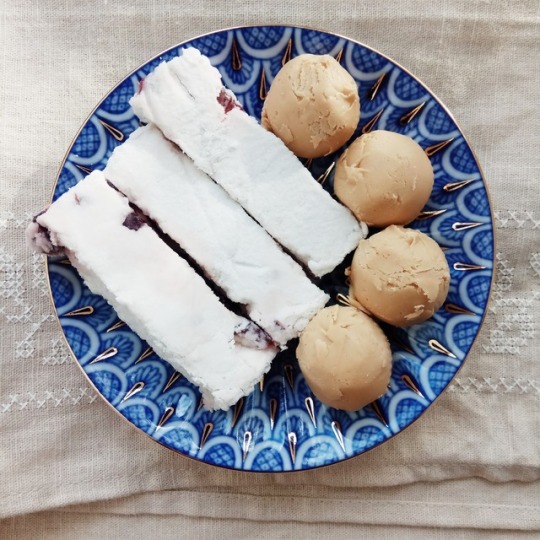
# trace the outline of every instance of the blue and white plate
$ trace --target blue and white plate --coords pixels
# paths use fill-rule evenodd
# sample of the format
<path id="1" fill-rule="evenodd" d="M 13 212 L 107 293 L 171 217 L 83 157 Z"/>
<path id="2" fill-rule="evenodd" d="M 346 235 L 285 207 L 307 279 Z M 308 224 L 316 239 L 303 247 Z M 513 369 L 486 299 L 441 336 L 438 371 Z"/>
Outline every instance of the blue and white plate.
<path id="1" fill-rule="evenodd" d="M 378 129 L 395 131 L 413 137 L 429 154 L 435 171 L 435 187 L 423 214 L 410 226 L 431 235 L 444 249 L 452 273 L 448 301 L 430 321 L 403 330 L 385 327 L 393 348 L 393 373 L 387 393 L 371 405 L 351 414 L 322 405 L 313 395 L 299 371 L 293 347 L 276 358 L 270 372 L 251 395 L 226 412 L 209 412 L 201 407 L 199 391 L 157 355 L 137 335 L 124 325 L 104 299 L 91 293 L 67 261 L 49 262 L 48 271 L 53 300 L 63 331 L 73 355 L 101 396 L 132 424 L 166 447 L 208 464 L 237 469 L 272 472 L 309 469 L 334 463 L 364 453 L 391 438 L 419 417 L 446 388 L 463 363 L 482 324 L 491 284 L 494 252 L 491 212 L 486 189 L 477 161 L 461 131 L 439 100 L 419 81 L 394 62 L 370 48 L 340 36 L 309 29 L 278 26 L 259 26 L 226 30 L 199 37 L 164 52 L 121 81 L 97 106 L 77 135 L 59 173 L 53 199 L 57 198 L 94 169 L 103 169 L 113 149 L 140 125 L 128 103 L 142 78 L 161 62 L 179 55 L 183 46 L 195 46 L 218 67 L 227 86 L 235 92 L 247 112 L 259 119 L 266 91 L 285 60 L 303 53 L 329 54 L 337 58 L 358 83 L 362 110 L 358 133 Z M 347 261 L 320 283 L 335 298 L 338 293 L 348 293 L 344 273 Z M 323 174 L 340 153 L 307 163 L 316 179 Z M 332 192 L 331 176 L 323 185 Z"/>

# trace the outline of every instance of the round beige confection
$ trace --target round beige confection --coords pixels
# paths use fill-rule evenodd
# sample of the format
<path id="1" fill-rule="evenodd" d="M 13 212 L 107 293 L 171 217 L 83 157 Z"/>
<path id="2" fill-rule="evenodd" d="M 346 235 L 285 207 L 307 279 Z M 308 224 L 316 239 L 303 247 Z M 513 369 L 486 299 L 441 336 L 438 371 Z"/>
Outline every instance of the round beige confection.
<path id="1" fill-rule="evenodd" d="M 301 335 L 296 353 L 303 374 L 310 388 L 319 400 L 329 406 L 350 411 L 357 410 L 370 403 L 385 393 L 390 379 L 392 360 L 390 346 L 382 330 L 370 317 L 354 308 L 335 305 L 321 310 L 309 323 Z"/>
<path id="2" fill-rule="evenodd" d="M 397 226 L 391 226 L 365 240 L 361 240 L 355 252 L 350 270 L 351 286 L 351 296 L 369 312 L 379 319 L 395 326 L 408 326 L 422 322 L 429 318 L 440 308 L 447 297 L 450 279 L 449 268 L 444 254 L 436 242 L 422 232 Z"/>
<path id="3" fill-rule="evenodd" d="M 431 163 L 424 151 L 414 140 L 401 134 L 380 130 L 363 135 L 356 139 L 343 154 L 338 161 L 335 172 L 334 189 L 337 196 L 355 215 L 361 221 L 377 227 L 383 227 L 393 224 L 404 225 L 414 220 L 421 211 L 428 200 L 433 189 L 434 175 Z"/>
<path id="4" fill-rule="evenodd" d="M 289 61 L 277 74 L 266 97 L 262 113 L 261 124 L 281 139 L 293 153 L 300 157 L 314 158 L 330 154 L 342 146 L 353 134 L 358 124 L 360 116 L 360 104 L 357 86 L 351 75 L 332 56 L 304 54 Z"/>

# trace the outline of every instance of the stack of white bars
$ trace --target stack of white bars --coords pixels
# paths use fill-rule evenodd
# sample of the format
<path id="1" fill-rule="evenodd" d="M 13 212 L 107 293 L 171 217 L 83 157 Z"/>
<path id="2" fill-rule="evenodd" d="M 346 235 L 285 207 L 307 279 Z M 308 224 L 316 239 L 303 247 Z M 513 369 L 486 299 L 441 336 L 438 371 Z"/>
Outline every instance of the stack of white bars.
<path id="1" fill-rule="evenodd" d="M 153 347 L 156 352 L 201 389 L 206 408 L 226 410 L 241 397 L 250 393 L 269 367 L 278 350 L 300 334 L 312 317 L 328 302 L 328 296 L 312 283 L 298 262 L 283 250 L 281 245 L 317 277 L 332 271 L 365 235 L 365 228 L 324 190 L 282 142 L 243 111 L 230 91 L 224 89 L 219 72 L 196 49 L 185 49 L 182 56 L 161 65 L 147 77 L 130 103 L 141 119 L 151 124 L 135 131 L 128 140 L 114 151 L 104 172 L 94 172 L 39 215 L 29 229 L 32 243 L 43 252 L 64 250 L 92 291 L 105 297 L 124 321 Z M 235 314 L 223 304 L 201 276 L 181 257 L 184 250 L 207 278 L 233 302 L 242 306 L 247 316 Z M 160 237 L 164 233 L 181 248 L 175 251 Z M 155 224 L 149 227 L 147 215 Z"/>

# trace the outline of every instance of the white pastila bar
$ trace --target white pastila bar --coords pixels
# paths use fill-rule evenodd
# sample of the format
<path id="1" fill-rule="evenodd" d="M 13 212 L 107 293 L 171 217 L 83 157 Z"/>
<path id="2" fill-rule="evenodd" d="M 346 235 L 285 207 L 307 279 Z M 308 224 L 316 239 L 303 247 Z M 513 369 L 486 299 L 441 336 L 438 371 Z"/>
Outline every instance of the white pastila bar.
<path id="1" fill-rule="evenodd" d="M 169 140 L 174 142 L 237 201 L 280 243 L 287 248 L 317 276 L 321 276 L 333 270 L 365 235 L 365 227 L 360 225 L 348 210 L 333 199 L 312 177 L 310 173 L 276 136 L 268 132 L 238 106 L 232 92 L 224 89 L 219 71 L 211 66 L 210 62 L 194 48 L 184 49 L 182 56 L 161 64 L 142 82 L 140 90 L 129 102 L 142 121 L 155 123 Z"/>
<path id="2" fill-rule="evenodd" d="M 250 321 L 234 314 L 225 307 L 196 272 L 160 239 L 156 233 L 130 207 L 126 198 L 108 185 L 102 172 L 95 171 L 62 196 L 37 218 L 29 234 L 37 248 L 48 253 L 46 242 L 64 248 L 71 261 L 92 291 L 104 297 L 114 308 L 119 316 L 164 359 L 200 388 L 206 408 L 226 410 L 241 397 L 250 393 L 269 367 L 277 351 L 264 333 Z"/>
<path id="3" fill-rule="evenodd" d="M 326 303 L 329 297 L 309 280 L 300 266 L 278 246 L 272 238 L 217 184 L 204 173 L 154 126 L 150 124 L 135 131 L 126 142 L 115 149 L 104 171 L 106 178 L 136 205 L 191 256 L 232 301 L 246 306 L 249 316 L 282 346 L 299 335 L 309 321 Z"/>

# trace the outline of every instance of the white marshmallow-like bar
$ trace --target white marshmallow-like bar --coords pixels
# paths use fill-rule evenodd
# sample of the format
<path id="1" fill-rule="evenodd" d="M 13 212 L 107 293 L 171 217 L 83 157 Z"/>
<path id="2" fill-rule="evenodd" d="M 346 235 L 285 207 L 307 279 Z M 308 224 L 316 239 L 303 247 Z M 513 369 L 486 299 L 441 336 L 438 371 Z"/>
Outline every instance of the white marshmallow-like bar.
<path id="1" fill-rule="evenodd" d="M 123 144 L 117 147 L 109 159 L 104 172 L 106 178 L 196 261 L 208 277 L 222 289 L 229 299 L 246 307 L 249 317 L 262 328 L 278 343 L 283 346 L 298 335 L 317 312 L 324 307 L 329 297 L 308 279 L 301 267 L 277 245 L 275 241 L 217 184 L 203 172 L 153 125 L 149 125 L 136 130 Z"/>
<path id="2" fill-rule="evenodd" d="M 210 61 L 194 48 L 186 48 L 180 57 L 161 64 L 141 82 L 139 92 L 129 101 L 136 113 L 143 122 L 152 122 L 172 141 L 194 160 L 195 164 L 210 176 L 281 244 L 308 267 L 318 277 L 333 270 L 367 233 L 365 225 L 358 223 L 349 210 L 336 201 L 314 180 L 309 172 L 280 139 L 262 127 L 239 106 L 233 93 L 224 88 L 219 71 L 210 65 Z"/>
<path id="3" fill-rule="evenodd" d="M 28 232 L 30 239 L 39 250 L 49 252 L 63 248 L 75 267 L 93 292 L 102 296 L 113 306 L 119 316 L 165 360 L 200 388 L 206 408 L 225 410 L 252 391 L 254 386 L 268 370 L 277 350 L 266 334 L 252 322 L 229 311 L 188 263 L 165 244 L 151 227 L 130 207 L 127 199 L 108 184 L 102 171 L 95 171 L 63 195 L 44 212 L 36 217 Z"/>

